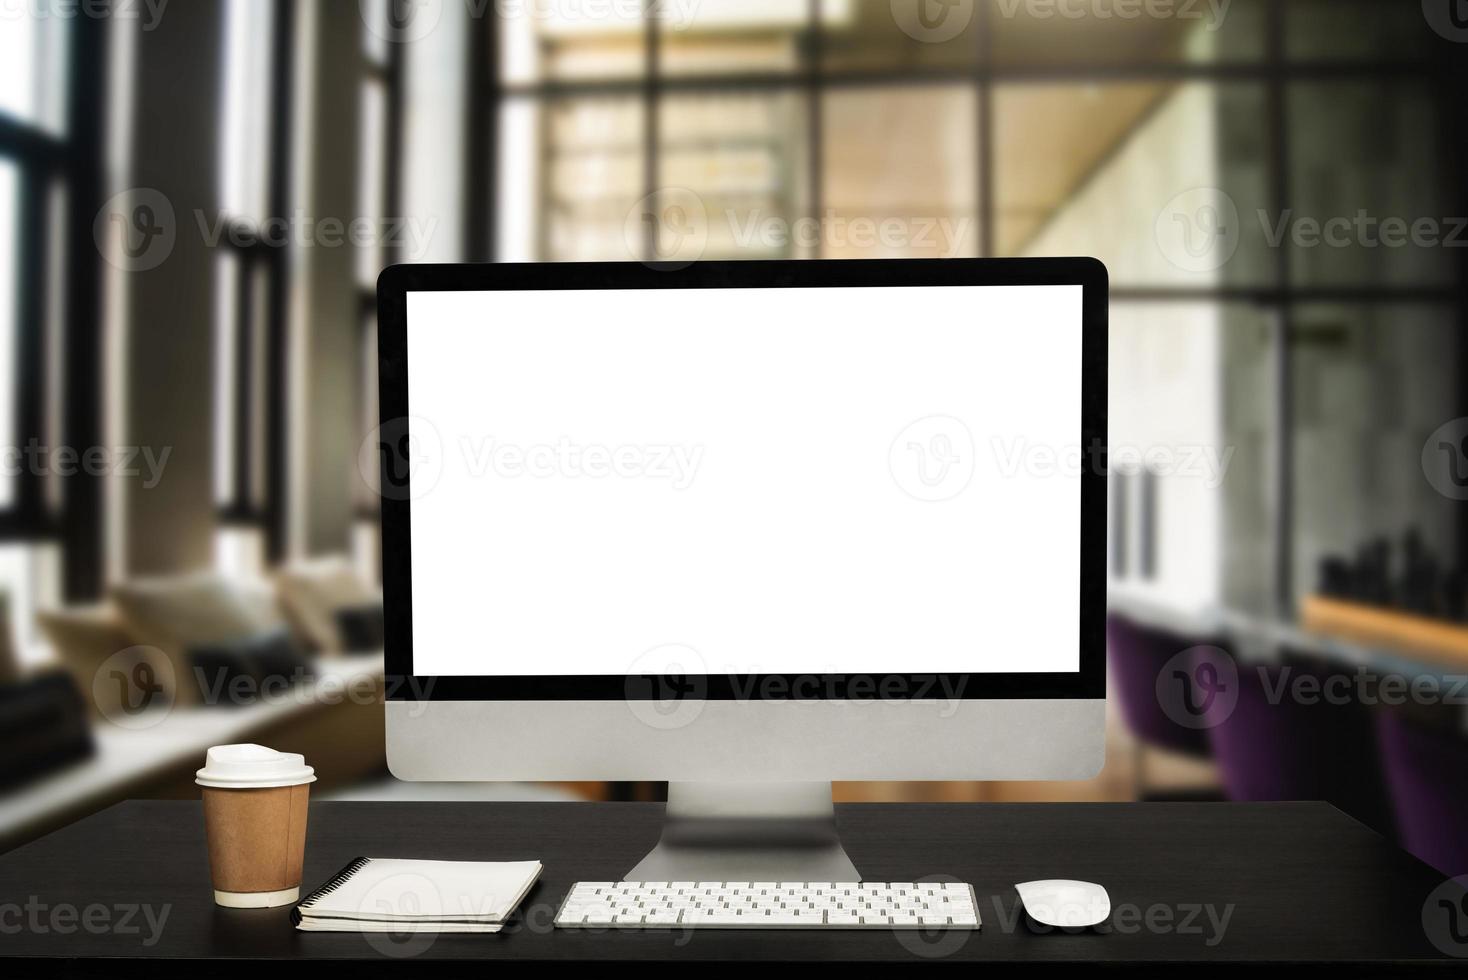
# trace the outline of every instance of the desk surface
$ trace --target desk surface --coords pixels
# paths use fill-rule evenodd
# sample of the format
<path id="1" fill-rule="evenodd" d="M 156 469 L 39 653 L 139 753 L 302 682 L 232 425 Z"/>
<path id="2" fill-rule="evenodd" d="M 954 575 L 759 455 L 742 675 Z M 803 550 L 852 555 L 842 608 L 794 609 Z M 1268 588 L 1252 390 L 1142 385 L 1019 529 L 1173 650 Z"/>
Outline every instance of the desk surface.
<path id="1" fill-rule="evenodd" d="M 1338 811 L 1320 803 L 1224 804 L 845 805 L 837 808 L 843 839 L 859 870 L 873 880 L 911 881 L 944 875 L 974 884 L 983 923 L 982 932 L 925 938 L 911 933 L 839 931 L 590 933 L 553 931 L 548 924 L 571 881 L 616 879 L 657 840 L 662 807 L 652 804 L 450 804 L 318 803 L 311 810 L 305 878 L 309 890 L 357 855 L 474 860 L 542 859 L 546 870 L 514 922 L 498 935 L 395 938 L 295 932 L 284 909 L 240 912 L 212 905 L 200 808 L 189 802 L 128 802 L 0 857 L 0 957 L 63 957 L 75 968 L 106 958 L 106 973 L 160 973 L 159 957 L 197 973 L 187 960 L 313 959 L 364 960 L 352 972 L 407 974 L 426 960 L 695 960 L 1071 962 L 1075 965 L 1263 961 L 1457 964 L 1432 944 L 1424 926 L 1424 907 L 1443 878 Z M 1051 877 L 1089 878 L 1108 887 L 1118 917 L 1107 935 L 1033 935 L 1015 920 L 1014 882 Z M 446 963 L 433 967 L 440 977 L 460 972 Z M 243 972 L 249 963 L 211 963 Z"/>

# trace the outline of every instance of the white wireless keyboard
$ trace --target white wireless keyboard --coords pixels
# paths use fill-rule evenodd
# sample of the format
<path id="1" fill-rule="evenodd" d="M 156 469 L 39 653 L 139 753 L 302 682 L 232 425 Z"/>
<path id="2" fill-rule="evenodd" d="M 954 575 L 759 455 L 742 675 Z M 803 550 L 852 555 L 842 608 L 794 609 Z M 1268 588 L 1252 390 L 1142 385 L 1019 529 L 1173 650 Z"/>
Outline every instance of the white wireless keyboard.
<path id="1" fill-rule="evenodd" d="M 980 921 L 971 885 L 959 883 L 910 883 L 730 882 L 579 882 L 572 887 L 555 918 L 557 928 L 681 928 L 750 929 L 803 928 L 864 929 L 979 929 Z"/>

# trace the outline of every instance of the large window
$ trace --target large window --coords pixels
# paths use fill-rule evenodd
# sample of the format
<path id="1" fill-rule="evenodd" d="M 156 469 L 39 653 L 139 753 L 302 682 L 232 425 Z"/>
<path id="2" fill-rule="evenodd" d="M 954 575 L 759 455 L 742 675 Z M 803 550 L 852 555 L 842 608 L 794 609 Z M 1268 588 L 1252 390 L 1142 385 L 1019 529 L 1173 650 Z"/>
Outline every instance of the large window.
<path id="1" fill-rule="evenodd" d="M 6 17 L 0 23 L 0 629 L 9 630 L 25 661 L 35 649 L 34 610 L 39 606 L 56 604 L 62 591 L 61 534 L 64 480 L 76 461 L 63 450 L 62 419 L 58 404 L 62 382 L 62 347 L 69 291 L 66 285 L 69 222 L 78 163 L 68 124 L 69 73 L 73 35 L 68 22 L 59 18 Z"/>
<path id="2" fill-rule="evenodd" d="M 1181 81 L 1268 77 L 1266 2 L 1245 0 L 1229 5 L 1227 23 L 1057 15 L 1050 4 L 926 4 L 913 0 L 707 0 L 692 7 L 645 0 L 638 18 L 634 4 L 611 5 L 601 18 L 576 5 L 535 4 L 490 20 L 487 58 L 497 65 L 480 125 L 493 127 L 498 153 L 472 172 L 498 172 L 498 192 L 478 220 L 492 226 L 501 260 L 659 259 L 669 239 L 695 237 L 699 257 L 929 257 L 1021 254 L 1046 222 Z"/>
<path id="3" fill-rule="evenodd" d="M 1114 387 L 1112 416 L 1138 423 L 1112 436 L 1135 446 L 1216 454 L 1229 479 L 1200 491 L 1163 465 L 1143 474 L 1147 492 L 1130 493 L 1131 529 L 1156 528 L 1160 537 L 1115 567 L 1125 581 L 1204 601 L 1287 602 L 1310 586 L 1320 557 L 1362 543 L 1331 539 L 1323 528 L 1369 529 L 1373 523 L 1334 519 L 1333 486 L 1363 486 L 1371 500 L 1425 522 L 1424 533 L 1450 542 L 1456 533 L 1444 501 L 1414 498 L 1392 478 L 1342 469 L 1342 458 L 1410 474 L 1430 423 L 1462 414 L 1457 396 L 1425 394 L 1464 389 L 1452 334 L 1465 323 L 1457 289 L 1463 254 L 1434 244 L 1383 248 L 1366 236 L 1320 245 L 1308 236 L 1313 223 L 1343 218 L 1430 220 L 1464 212 L 1460 182 L 1444 171 L 1455 46 L 1440 39 L 1415 7 L 1386 0 L 1237 0 L 1227 6 L 1173 5 L 1173 16 L 1103 16 L 1109 5 L 926 4 L 919 0 L 705 0 L 692 10 L 648 0 L 640 17 L 591 18 L 555 4 L 490 20 L 481 56 L 490 67 L 477 120 L 495 153 L 470 163 L 470 173 L 495 175 L 495 191 L 474 216 L 501 260 L 1098 255 L 1111 270 L 1121 371 L 1148 384 Z M 1148 427 L 1161 413 L 1150 392 L 1213 392 L 1200 412 Z M 1390 376 L 1425 368 L 1452 378 L 1407 394 Z M 1462 561 L 1466 549 L 1447 545 L 1442 561 Z"/>

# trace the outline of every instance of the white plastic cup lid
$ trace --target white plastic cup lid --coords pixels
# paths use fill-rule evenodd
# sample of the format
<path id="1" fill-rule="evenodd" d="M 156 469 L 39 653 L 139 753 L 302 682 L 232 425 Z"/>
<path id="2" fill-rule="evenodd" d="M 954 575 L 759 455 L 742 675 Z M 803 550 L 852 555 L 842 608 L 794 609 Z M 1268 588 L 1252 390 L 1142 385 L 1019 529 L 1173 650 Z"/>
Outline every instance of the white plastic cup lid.
<path id="1" fill-rule="evenodd" d="M 284 787 L 314 782 L 316 778 L 313 768 L 305 764 L 303 755 L 284 753 L 256 744 L 236 744 L 211 747 L 207 752 L 205 767 L 196 772 L 196 783 L 203 787 L 226 789 L 246 789 Z"/>

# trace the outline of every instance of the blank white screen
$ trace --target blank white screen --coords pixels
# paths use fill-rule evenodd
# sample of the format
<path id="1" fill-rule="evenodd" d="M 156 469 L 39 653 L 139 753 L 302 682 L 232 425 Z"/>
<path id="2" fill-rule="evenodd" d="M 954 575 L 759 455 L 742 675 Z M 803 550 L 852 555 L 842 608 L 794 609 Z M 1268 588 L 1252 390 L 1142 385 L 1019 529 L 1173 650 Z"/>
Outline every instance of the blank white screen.
<path id="1" fill-rule="evenodd" d="M 1078 670 L 1082 290 L 1081 286 L 409 293 L 407 298 L 410 432 L 421 461 L 413 471 L 411 544 L 414 668 L 421 675 L 608 675 L 699 670 L 711 673 L 1069 672 Z"/>

